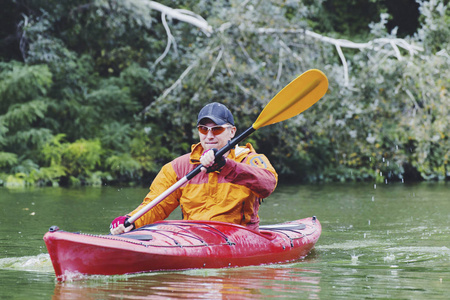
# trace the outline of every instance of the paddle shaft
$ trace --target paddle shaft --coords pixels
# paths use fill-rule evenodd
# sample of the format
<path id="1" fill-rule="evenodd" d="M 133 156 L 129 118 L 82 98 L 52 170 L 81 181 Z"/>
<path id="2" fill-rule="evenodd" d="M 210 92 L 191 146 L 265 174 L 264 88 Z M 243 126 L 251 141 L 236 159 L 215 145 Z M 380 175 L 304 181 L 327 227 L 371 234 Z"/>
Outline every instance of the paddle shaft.
<path id="1" fill-rule="evenodd" d="M 133 222 L 134 222 L 143 215 L 151 209 L 180 187 L 185 183 L 193 178 L 200 173 L 203 166 L 200 164 L 195 168 L 165 191 L 145 206 L 139 211 L 124 222 L 125 227 L 131 226 Z M 246 130 L 236 137 L 230 141 L 226 145 L 216 152 L 215 157 L 216 160 L 220 159 L 222 156 L 255 131 L 252 125 Z"/>

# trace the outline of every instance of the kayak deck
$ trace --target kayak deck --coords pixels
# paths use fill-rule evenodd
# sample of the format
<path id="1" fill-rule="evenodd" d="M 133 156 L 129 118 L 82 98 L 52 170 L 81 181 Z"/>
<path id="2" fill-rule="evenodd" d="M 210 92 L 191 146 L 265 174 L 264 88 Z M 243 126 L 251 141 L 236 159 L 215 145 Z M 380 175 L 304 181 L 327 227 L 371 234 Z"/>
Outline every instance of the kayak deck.
<path id="1" fill-rule="evenodd" d="M 97 235 L 66 232 L 54 226 L 45 234 L 44 239 L 58 280 L 64 280 L 64 275 L 68 272 L 75 273 L 109 275 L 168 270 L 178 270 L 202 268 L 214 268 L 235 267 L 275 263 L 292 261 L 304 258 L 313 248 L 321 233 L 321 225 L 315 217 L 274 225 L 260 226 L 260 232 L 250 230 L 240 225 L 211 221 L 162 221 L 119 235 Z"/>

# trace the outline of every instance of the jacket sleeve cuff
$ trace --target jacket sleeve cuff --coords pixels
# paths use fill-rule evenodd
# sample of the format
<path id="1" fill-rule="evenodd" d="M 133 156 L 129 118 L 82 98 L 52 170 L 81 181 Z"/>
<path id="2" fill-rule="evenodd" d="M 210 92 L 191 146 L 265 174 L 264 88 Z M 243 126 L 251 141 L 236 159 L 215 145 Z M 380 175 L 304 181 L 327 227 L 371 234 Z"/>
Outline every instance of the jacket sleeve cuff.
<path id="1" fill-rule="evenodd" d="M 221 169 L 220 173 L 224 175 L 225 176 L 229 175 L 235 168 L 236 166 L 236 162 L 231 159 L 227 159 L 226 162 L 226 163 L 222 169 Z"/>

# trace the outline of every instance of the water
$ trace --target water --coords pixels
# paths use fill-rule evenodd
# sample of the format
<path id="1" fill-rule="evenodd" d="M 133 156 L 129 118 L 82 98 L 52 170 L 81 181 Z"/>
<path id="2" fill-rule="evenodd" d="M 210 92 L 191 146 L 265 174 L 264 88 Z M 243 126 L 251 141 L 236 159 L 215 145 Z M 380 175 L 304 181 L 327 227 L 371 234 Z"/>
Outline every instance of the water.
<path id="1" fill-rule="evenodd" d="M 449 185 L 444 183 L 398 184 L 378 184 L 361 183 L 293 186 L 279 186 L 274 194 L 263 202 L 260 212 L 264 225 L 316 215 L 322 223 L 323 231 L 315 250 L 304 260 L 295 263 L 227 269 L 193 270 L 178 272 L 162 272 L 132 275 L 75 277 L 63 283 L 57 282 L 42 237 L 51 225 L 58 225 L 62 230 L 94 233 L 107 233 L 109 224 L 112 219 L 133 209 L 148 191 L 144 188 L 83 188 L 75 189 L 53 188 L 19 189 L 0 189 L 0 299 L 131 299 L 265 299 L 269 298 L 296 299 L 447 299 L 450 292 L 450 200 Z M 182 213 L 175 211 L 170 218 L 178 219 Z"/>

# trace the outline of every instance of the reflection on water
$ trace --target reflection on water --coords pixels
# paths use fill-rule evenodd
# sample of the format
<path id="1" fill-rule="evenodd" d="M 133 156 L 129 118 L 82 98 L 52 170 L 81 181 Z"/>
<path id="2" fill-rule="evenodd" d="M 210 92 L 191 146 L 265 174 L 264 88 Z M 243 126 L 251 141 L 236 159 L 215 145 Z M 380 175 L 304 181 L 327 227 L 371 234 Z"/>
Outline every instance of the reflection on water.
<path id="1" fill-rule="evenodd" d="M 51 225 L 58 225 L 62 230 L 106 234 L 111 219 L 134 208 L 147 193 L 147 188 L 89 188 L 71 189 L 51 188 L 12 190 L 0 189 L 0 299 L 7 299 L 251 299 L 276 298 L 287 299 L 447 299 L 450 292 L 450 218 L 449 184 L 430 183 L 416 185 L 398 184 L 379 185 L 375 188 L 372 184 L 315 185 L 301 186 L 279 186 L 273 195 L 264 201 L 259 214 L 264 225 L 316 215 L 322 224 L 323 231 L 314 251 L 303 261 L 287 264 L 229 269 L 197 270 L 115 276 L 81 276 L 75 273 L 68 282 L 57 282 L 42 237 Z M 170 218 L 178 219 L 181 213 L 177 210 Z"/>
<path id="2" fill-rule="evenodd" d="M 318 299 L 320 277 L 320 273 L 299 268 L 294 265 L 284 266 L 263 266 L 256 268 L 241 268 L 221 270 L 194 270 L 181 272 L 159 273 L 128 276 L 105 276 L 104 281 L 98 277 L 88 283 L 79 281 L 57 283 L 53 295 L 59 299 L 72 299 L 79 297 L 86 299 L 111 298 L 130 299 L 255 299 L 270 296 L 284 298 L 290 297 L 294 298 L 302 294 L 304 299 Z M 130 295 L 127 291 L 134 291 Z"/>
<path id="3" fill-rule="evenodd" d="M 55 282 L 55 287 L 53 293 L 53 299 L 104 299 L 108 298 L 133 299 L 254 299 L 268 297 L 295 298 L 301 294 L 303 299 L 319 299 L 320 284 L 320 271 L 301 268 L 309 260 L 297 262 L 297 263 L 226 269 L 213 269 L 191 270 L 176 272 L 163 272 L 110 276 L 95 275 L 69 274 L 65 282 Z M 0 270 L 26 271 L 35 273 L 34 276 L 47 275 L 54 275 L 49 254 L 40 254 L 35 256 L 4 258 L 0 260 Z M 315 258 L 314 250 L 309 257 Z"/>

